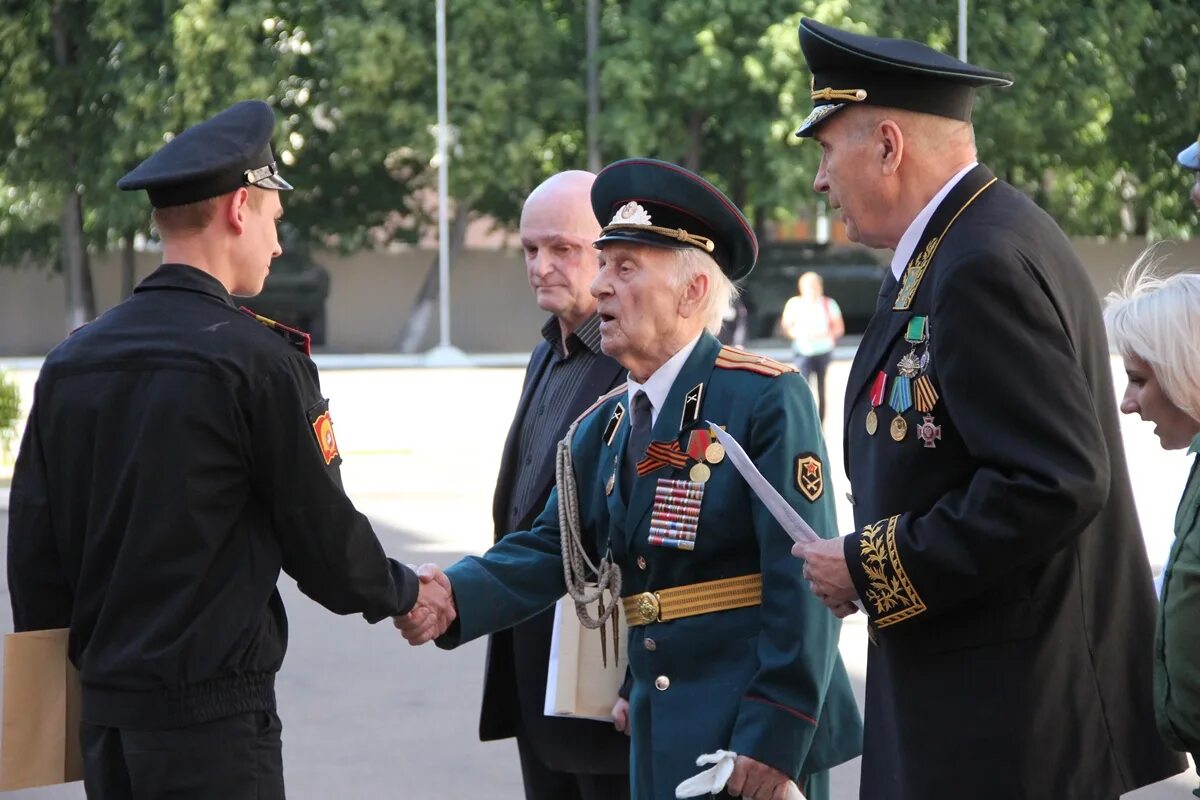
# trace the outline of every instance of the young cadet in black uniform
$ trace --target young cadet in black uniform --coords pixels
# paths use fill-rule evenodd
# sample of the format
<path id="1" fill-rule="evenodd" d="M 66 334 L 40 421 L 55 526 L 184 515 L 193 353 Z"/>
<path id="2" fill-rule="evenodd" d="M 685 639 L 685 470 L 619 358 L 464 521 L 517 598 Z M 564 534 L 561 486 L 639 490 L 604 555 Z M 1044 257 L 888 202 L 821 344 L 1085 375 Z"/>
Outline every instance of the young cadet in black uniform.
<path id="1" fill-rule="evenodd" d="M 441 590 L 385 556 L 369 524 L 343 492 L 336 439 L 305 335 L 256 318 L 240 309 L 230 296 L 258 294 L 278 246 L 279 192 L 292 187 L 277 174 L 269 143 L 275 118 L 266 103 L 247 100 L 182 133 L 118 182 L 121 189 L 147 189 L 164 242 L 164 264 L 138 286 L 134 295 L 54 348 L 43 365 L 11 488 L 7 575 L 17 631 L 70 627 L 69 656 L 81 673 L 85 788 L 90 798 L 284 798 L 279 721 L 273 682 L 286 650 L 287 622 L 276 583 L 282 567 L 307 595 L 338 614 L 361 613 L 371 622 L 411 610 L 420 617 Z"/>
<path id="2" fill-rule="evenodd" d="M 970 113 L 976 87 L 1010 85 L 1008 77 L 973 66 L 916 43 L 851 34 L 805 19 L 800 26 L 800 43 L 812 73 L 814 109 L 798 133 L 818 140 L 824 153 L 814 187 L 842 211 L 851 240 L 896 251 L 892 269 L 851 368 L 845 395 L 845 457 L 858 533 L 798 550 L 815 592 L 841 615 L 854 612 L 848 601 L 860 598 L 870 622 L 861 795 L 865 800 L 1107 800 L 1180 771 L 1185 764 L 1156 739 L 1151 690 L 1151 653 L 1155 600 L 1121 446 L 1108 347 L 1095 291 L 1070 244 L 1051 218 L 977 162 Z"/>

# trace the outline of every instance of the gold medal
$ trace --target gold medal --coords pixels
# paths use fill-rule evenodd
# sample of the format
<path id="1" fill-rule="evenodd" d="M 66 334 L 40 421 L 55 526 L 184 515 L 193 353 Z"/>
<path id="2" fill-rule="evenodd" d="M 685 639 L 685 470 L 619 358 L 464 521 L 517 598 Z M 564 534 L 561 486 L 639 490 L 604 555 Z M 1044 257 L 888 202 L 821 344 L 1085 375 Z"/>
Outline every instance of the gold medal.
<path id="1" fill-rule="evenodd" d="M 705 460 L 710 464 L 716 464 L 721 462 L 725 456 L 725 448 L 718 442 L 712 442 L 706 449 L 704 455 Z"/>
<path id="2" fill-rule="evenodd" d="M 903 417 L 898 414 L 893 420 L 890 427 L 890 433 L 895 442 L 900 442 L 905 438 L 907 431 L 907 424 Z"/>
<path id="3" fill-rule="evenodd" d="M 615 472 L 609 478 L 606 484 L 605 489 L 606 495 L 611 495 L 614 488 L 615 482 Z"/>
<path id="4" fill-rule="evenodd" d="M 694 482 L 704 484 L 711 476 L 711 471 L 707 464 L 701 463 L 697 463 L 691 467 L 689 474 L 690 480 Z"/>
<path id="5" fill-rule="evenodd" d="M 876 434 L 878 426 L 878 417 L 874 407 L 869 409 L 866 418 L 865 427 L 868 434 L 872 436 Z"/>

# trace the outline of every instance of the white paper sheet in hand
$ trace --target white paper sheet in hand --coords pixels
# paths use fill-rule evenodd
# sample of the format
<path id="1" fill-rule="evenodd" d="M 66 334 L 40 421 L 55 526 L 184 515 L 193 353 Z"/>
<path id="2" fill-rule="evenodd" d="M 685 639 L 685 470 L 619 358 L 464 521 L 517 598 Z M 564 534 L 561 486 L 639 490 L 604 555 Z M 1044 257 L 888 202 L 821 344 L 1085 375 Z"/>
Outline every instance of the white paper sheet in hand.
<path id="1" fill-rule="evenodd" d="M 734 437 L 710 421 L 705 421 L 726 451 L 726 455 L 773 517 L 797 544 L 812 542 L 821 538 L 776 489 L 766 480 Z M 861 600 L 856 598 L 853 602 L 860 611 L 865 611 Z"/>
<path id="2" fill-rule="evenodd" d="M 767 480 L 762 475 L 735 438 L 710 421 L 707 423 L 735 467 L 750 486 L 754 493 L 791 538 L 798 543 L 807 543 L 821 538 Z"/>

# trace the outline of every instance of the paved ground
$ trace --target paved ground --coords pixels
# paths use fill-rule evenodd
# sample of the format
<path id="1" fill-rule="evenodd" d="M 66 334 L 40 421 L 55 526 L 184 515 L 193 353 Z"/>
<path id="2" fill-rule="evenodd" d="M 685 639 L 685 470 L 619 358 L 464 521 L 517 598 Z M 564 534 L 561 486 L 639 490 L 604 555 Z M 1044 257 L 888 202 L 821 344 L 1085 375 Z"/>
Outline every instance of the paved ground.
<path id="1" fill-rule="evenodd" d="M 391 627 L 331 615 L 300 595 L 290 579 L 281 582 L 291 621 L 291 644 L 279 685 L 289 797 L 301 800 L 336 797 L 351 800 L 399 797 L 434 800 L 464 797 L 521 798 L 520 779 L 513 742 L 479 744 L 476 736 L 484 647 L 476 642 L 452 653 L 408 647 Z M 388 552 L 401 560 L 449 563 L 465 553 L 482 551 L 490 542 L 490 499 L 499 453 L 520 386 L 519 369 L 427 370 L 327 370 L 323 378 L 346 461 L 344 472 L 349 491 L 374 522 Z M 1162 452 L 1148 429 L 1134 422 L 1126 426 L 1126 444 L 1152 561 L 1160 564 L 1169 542 L 1174 511 L 1188 469 L 1184 456 Z M 852 527 L 840 462 L 840 389 L 848 363 L 836 362 L 830 377 L 835 388 L 828 423 L 832 479 L 843 529 Z M 841 647 L 861 697 L 866 648 L 865 627 L 859 622 L 844 626 Z M 1196 782 L 1178 779 L 1125 796 L 1139 800 L 1185 798 Z M 858 761 L 839 767 L 833 781 L 835 800 L 857 797 Z M 80 785 L 12 793 L 13 799 L 61 800 L 84 797 Z M 0 596 L 0 630 L 11 630 L 8 599 Z M 0 527 L 7 529 L 5 492 L 0 489 Z"/>

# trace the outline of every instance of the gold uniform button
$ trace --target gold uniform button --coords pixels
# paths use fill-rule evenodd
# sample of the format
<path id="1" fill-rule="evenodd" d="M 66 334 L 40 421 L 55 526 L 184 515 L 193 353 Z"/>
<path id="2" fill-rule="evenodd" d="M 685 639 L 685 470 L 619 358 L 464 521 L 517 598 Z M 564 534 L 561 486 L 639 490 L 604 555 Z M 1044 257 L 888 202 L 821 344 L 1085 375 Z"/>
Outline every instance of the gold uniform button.
<path id="1" fill-rule="evenodd" d="M 655 687 L 660 691 L 664 691 L 668 689 L 670 685 L 670 679 L 666 676 L 658 676 L 655 681 Z"/>
<path id="2" fill-rule="evenodd" d="M 644 646 L 647 651 L 656 651 L 656 642 L 651 638 L 646 638 L 644 641 Z"/>
<path id="3" fill-rule="evenodd" d="M 647 568 L 647 564 L 646 559 L 642 556 L 638 556 L 636 560 L 637 565 L 640 570 L 644 570 Z"/>

